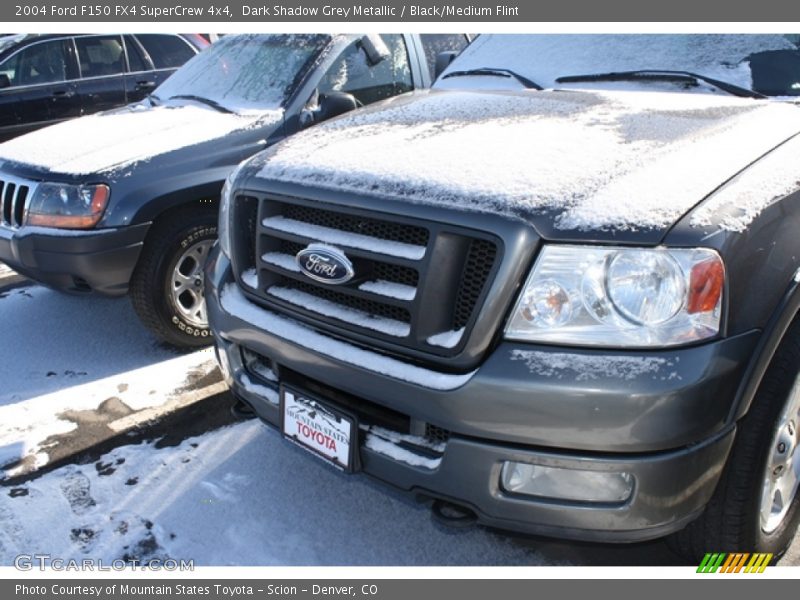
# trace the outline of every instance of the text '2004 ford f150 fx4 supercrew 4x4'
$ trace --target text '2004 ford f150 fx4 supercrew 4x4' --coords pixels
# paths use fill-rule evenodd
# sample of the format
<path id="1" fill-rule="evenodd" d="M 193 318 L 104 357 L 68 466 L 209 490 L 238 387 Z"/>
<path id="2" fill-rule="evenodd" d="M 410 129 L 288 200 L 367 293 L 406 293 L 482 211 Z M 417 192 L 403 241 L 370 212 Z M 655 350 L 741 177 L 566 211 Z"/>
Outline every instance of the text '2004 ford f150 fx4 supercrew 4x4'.
<path id="1" fill-rule="evenodd" d="M 202 265 L 215 238 L 219 192 L 227 175 L 242 160 L 296 132 L 351 109 L 429 85 L 437 52 L 461 50 L 469 41 L 463 34 L 312 35 L 228 35 L 183 66 L 141 103 L 46 128 L 0 145 L 0 260 L 30 278 L 66 291 L 117 296 L 130 292 L 133 305 L 143 322 L 161 339 L 176 346 L 208 345 L 210 338 L 207 322 Z"/>
<path id="2" fill-rule="evenodd" d="M 221 206 L 220 243 L 207 264 L 209 315 L 221 365 L 235 394 L 290 439 L 344 470 L 361 471 L 433 500 L 440 517 L 468 517 L 499 528 L 581 539 L 629 542 L 668 535 L 687 557 L 714 550 L 783 553 L 798 522 L 800 373 L 799 106 L 766 98 L 798 95 L 798 52 L 792 36 L 540 36 L 481 36 L 452 63 L 431 90 L 392 100 L 312 129 L 244 163 L 226 185 Z"/>

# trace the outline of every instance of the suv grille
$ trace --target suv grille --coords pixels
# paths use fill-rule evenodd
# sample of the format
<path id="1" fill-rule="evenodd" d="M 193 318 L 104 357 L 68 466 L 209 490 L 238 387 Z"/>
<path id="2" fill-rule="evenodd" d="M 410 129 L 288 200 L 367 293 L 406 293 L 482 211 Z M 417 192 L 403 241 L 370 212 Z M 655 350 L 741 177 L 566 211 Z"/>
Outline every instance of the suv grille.
<path id="1" fill-rule="evenodd" d="M 28 203 L 33 194 L 36 184 L 32 182 L 12 177 L 8 175 L 0 173 L 0 224 L 8 227 L 15 228 L 21 227 L 23 224 Z"/>
<path id="2" fill-rule="evenodd" d="M 249 291 L 274 308 L 310 319 L 341 335 L 356 334 L 428 354 L 451 357 L 463 350 L 498 261 L 498 240 L 490 234 L 443 224 L 386 216 L 341 206 L 323 205 L 305 200 L 244 197 L 238 197 L 233 206 L 246 207 L 235 214 L 239 231 L 249 230 L 242 238 L 255 239 L 255 251 L 241 244 L 235 251 L 235 263 L 240 274 L 254 268 L 258 274 L 258 289 Z M 312 243 L 324 243 L 341 249 L 353 264 L 355 276 L 343 285 L 333 285 L 312 280 L 303 273 L 295 262 L 295 255 Z M 257 204 L 258 216 L 253 227 L 251 214 Z"/>

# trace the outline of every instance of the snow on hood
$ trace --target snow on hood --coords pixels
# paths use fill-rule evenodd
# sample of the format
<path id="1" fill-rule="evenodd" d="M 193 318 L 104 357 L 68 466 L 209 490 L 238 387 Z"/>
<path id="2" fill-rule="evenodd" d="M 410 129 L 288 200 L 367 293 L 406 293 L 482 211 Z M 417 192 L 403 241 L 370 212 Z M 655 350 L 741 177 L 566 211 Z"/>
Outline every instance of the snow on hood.
<path id="1" fill-rule="evenodd" d="M 451 92 L 434 92 L 398 100 L 381 110 L 360 112 L 308 130 L 275 147 L 259 173 L 260 177 L 433 204 L 527 218 L 548 211 L 554 228 L 565 230 L 633 230 L 666 228 L 730 177 L 800 129 L 800 108 L 787 104 L 723 97 L 677 93 L 564 91 L 511 93 Z"/>
<path id="2" fill-rule="evenodd" d="M 222 137 L 234 131 L 279 121 L 283 114 L 279 109 L 256 116 L 244 116 L 219 112 L 208 108 L 191 105 L 171 107 L 161 106 L 151 107 L 140 104 L 122 109 L 71 120 L 27 134 L 0 145 L 0 161 L 13 161 L 65 174 L 78 175 L 115 171 L 169 152 Z"/>

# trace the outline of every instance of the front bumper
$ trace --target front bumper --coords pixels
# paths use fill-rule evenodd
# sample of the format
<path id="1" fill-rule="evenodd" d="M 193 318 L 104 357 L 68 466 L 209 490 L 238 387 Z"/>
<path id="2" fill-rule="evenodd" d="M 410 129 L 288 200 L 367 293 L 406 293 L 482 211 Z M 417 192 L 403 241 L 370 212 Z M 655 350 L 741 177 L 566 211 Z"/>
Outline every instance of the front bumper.
<path id="1" fill-rule="evenodd" d="M 467 506 L 486 524 L 506 529 L 580 539 L 612 541 L 635 541 L 663 536 L 680 528 L 700 513 L 712 494 L 733 441 L 736 426 L 726 421 L 734 394 L 758 334 L 754 333 L 699 346 L 656 353 L 655 367 L 635 373 L 596 372 L 589 375 L 532 368 L 529 362 L 511 358 L 526 345 L 501 343 L 472 375 L 451 389 L 435 389 L 376 372 L 342 354 L 325 354 L 320 347 L 266 328 L 258 315 L 270 313 L 256 305 L 226 302 L 236 289 L 227 259 L 216 253 L 208 264 L 207 295 L 210 322 L 234 393 L 251 405 L 263 420 L 279 426 L 281 413 L 274 394 L 260 394 L 242 360 L 242 347 L 269 359 L 280 377 L 338 391 L 371 405 L 382 407 L 451 432 L 443 454 L 435 468 L 413 466 L 395 456 L 359 445 L 361 468 L 367 473 L 403 489 Z M 505 461 L 581 470 L 627 473 L 635 480 L 632 496 L 620 504 L 607 504 L 539 498 L 506 493 L 500 484 L 500 471 Z M 608 357 L 609 351 L 584 351 L 580 354 Z M 629 359 L 647 353 L 613 352 Z M 537 357 L 553 350 L 536 346 Z"/>
<path id="2" fill-rule="evenodd" d="M 26 227 L 11 229 L 0 226 L 0 261 L 5 263 L 24 276 L 54 288 L 70 292 L 86 292 L 95 291 L 108 296 L 124 295 L 127 291 L 130 278 L 138 258 L 150 223 L 116 229 L 85 231 L 71 231 Z"/>

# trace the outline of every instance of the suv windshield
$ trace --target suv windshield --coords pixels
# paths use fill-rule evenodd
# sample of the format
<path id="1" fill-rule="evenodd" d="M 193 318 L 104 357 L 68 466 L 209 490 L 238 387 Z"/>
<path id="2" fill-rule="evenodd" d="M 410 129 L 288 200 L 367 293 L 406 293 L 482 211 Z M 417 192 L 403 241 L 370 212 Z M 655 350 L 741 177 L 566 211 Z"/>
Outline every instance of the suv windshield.
<path id="1" fill-rule="evenodd" d="M 800 96 L 800 52 L 798 48 L 799 35 L 706 34 L 590 35 L 483 35 L 473 42 L 452 64 L 434 86 L 440 88 L 471 87 L 491 87 L 492 83 L 486 79 L 473 85 L 467 77 L 447 76 L 483 69 L 509 69 L 547 88 L 580 87 L 712 91 L 725 94 L 738 87 L 769 96 Z M 507 80 L 493 83 L 497 87 L 510 87 Z M 686 75 L 678 78 L 678 71 Z"/>
<path id="2" fill-rule="evenodd" d="M 157 102 L 195 100 L 218 106 L 230 112 L 242 113 L 257 112 L 277 109 L 282 107 L 307 68 L 331 40 L 328 35 L 243 35 L 239 36 L 226 36 L 192 59 L 155 90 L 153 96 Z"/>

